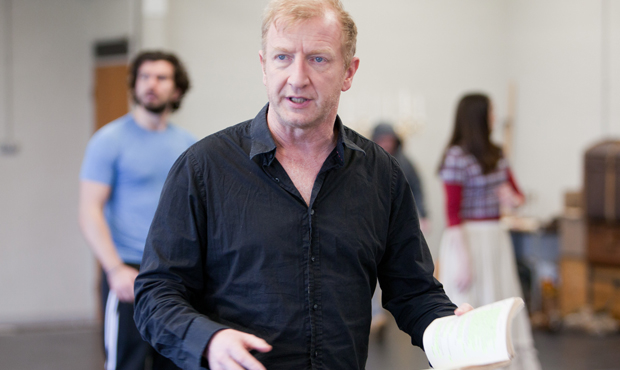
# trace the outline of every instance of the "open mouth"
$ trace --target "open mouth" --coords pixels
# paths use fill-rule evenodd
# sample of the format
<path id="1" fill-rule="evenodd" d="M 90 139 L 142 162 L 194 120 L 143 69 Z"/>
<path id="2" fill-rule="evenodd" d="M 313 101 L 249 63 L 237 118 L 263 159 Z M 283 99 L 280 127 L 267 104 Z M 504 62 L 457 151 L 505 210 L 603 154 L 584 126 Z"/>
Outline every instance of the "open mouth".
<path id="1" fill-rule="evenodd" d="M 299 104 L 306 102 L 309 99 L 295 97 L 291 97 L 288 99 L 294 103 Z"/>

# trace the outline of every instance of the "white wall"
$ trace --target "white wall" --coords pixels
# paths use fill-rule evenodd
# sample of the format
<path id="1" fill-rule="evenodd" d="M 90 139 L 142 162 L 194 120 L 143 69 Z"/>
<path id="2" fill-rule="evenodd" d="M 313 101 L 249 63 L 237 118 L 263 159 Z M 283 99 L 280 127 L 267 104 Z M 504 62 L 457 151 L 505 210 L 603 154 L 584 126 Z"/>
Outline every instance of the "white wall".
<path id="1" fill-rule="evenodd" d="M 0 254 L 0 320 L 7 321 L 46 318 L 64 319 L 84 315 L 92 304 L 83 298 L 91 294 L 89 252 L 82 247 L 76 221 L 77 168 L 80 162 L 79 152 L 89 127 L 89 85 L 83 81 L 89 81 L 89 46 L 85 34 L 84 6 L 78 1 L 13 1 L 14 119 L 16 137 L 22 149 L 16 156 L 0 157 L 0 192 L 2 196 L 0 203 Z"/>
<path id="2" fill-rule="evenodd" d="M 510 2 L 510 61 L 508 73 L 518 84 L 518 106 L 515 127 L 515 170 L 525 190 L 532 198 L 529 212 L 536 216 L 549 217 L 561 211 L 563 191 L 578 190 L 582 185 L 584 150 L 595 142 L 608 135 L 618 136 L 620 132 L 620 101 L 618 93 L 620 86 L 620 73 L 618 31 L 620 24 L 620 4 L 612 1 L 609 17 L 611 28 L 615 30 L 615 43 L 612 47 L 614 60 L 608 60 L 614 80 L 610 81 L 614 95 L 610 97 L 609 122 L 608 126 L 602 125 L 602 35 L 601 31 L 602 1 L 562 0 L 546 1 L 523 0 Z"/>
<path id="3" fill-rule="evenodd" d="M 561 210 L 563 200 L 562 195 L 565 190 L 578 189 L 581 185 L 581 162 L 584 149 L 601 135 L 601 78 L 601 28 L 600 1 L 531 1 L 511 1 L 509 75 L 517 82 L 518 92 L 517 115 L 515 125 L 515 150 L 514 167 L 522 186 L 531 199 L 530 212 L 547 218 Z"/>
<path id="4" fill-rule="evenodd" d="M 487 92 L 496 99 L 497 113 L 503 115 L 507 78 L 505 71 L 507 49 L 505 20 L 507 16 L 505 3 L 491 0 L 463 1 L 453 0 L 431 1 L 384 1 L 382 7 L 377 7 L 375 1 L 348 1 L 347 6 L 359 26 L 358 53 L 361 61 L 352 89 L 344 94 L 342 100 L 342 115 L 346 124 L 348 116 L 353 116 L 351 124 L 367 135 L 378 119 L 389 119 L 393 121 L 397 118 L 398 104 L 388 103 L 399 98 L 395 91 L 405 90 L 424 99 L 426 116 L 423 127 L 406 139 L 405 148 L 415 163 L 423 182 L 426 201 L 432 223 L 431 234 L 426 236 L 432 252 L 436 251 L 444 224 L 443 201 L 443 191 L 436 172 L 441 156 L 449 137 L 456 102 L 463 93 L 474 90 Z M 356 110 L 349 110 L 348 106 L 354 106 Z"/>
<path id="5" fill-rule="evenodd" d="M 20 152 L 14 156 L 0 156 L 0 258 L 0 323 L 51 320 L 92 319 L 95 315 L 94 285 L 95 279 L 94 259 L 85 245 L 78 228 L 77 213 L 78 174 L 84 148 L 93 128 L 92 91 L 92 75 L 93 71 L 92 42 L 97 38 L 127 36 L 128 24 L 124 15 L 127 1 L 33 0 L 12 1 L 14 88 L 13 94 L 15 135 L 20 145 Z M 4 70 L 7 50 L 2 48 L 0 60 L 0 69 Z"/>
<path id="6" fill-rule="evenodd" d="M 514 143 L 514 170 L 524 189 L 534 197 L 528 213 L 546 219 L 560 211 L 563 190 L 580 187 L 582 150 L 605 133 L 601 123 L 601 3 L 608 1 L 611 34 L 609 132 L 620 136 L 620 3 L 607 0 L 505 0 L 386 0 L 380 4 L 370 0 L 343 0 L 359 27 L 358 55 L 362 61 L 352 89 L 343 95 L 341 114 L 345 122 L 365 133 L 377 118 L 397 118 L 399 90 L 406 92 L 424 101 L 423 125 L 407 139 L 406 149 L 421 171 L 434 226 L 428 241 L 434 251 L 443 227 L 443 195 L 435 170 L 450 133 L 455 106 L 460 95 L 471 90 L 483 90 L 493 97 L 500 127 L 506 114 L 508 84 L 514 80 L 518 93 Z M 13 0 L 15 133 L 22 149 L 16 156 L 0 156 L 0 323 L 72 319 L 91 319 L 95 316 L 94 281 L 94 260 L 77 227 L 77 200 L 78 174 L 84 148 L 92 132 L 92 43 L 96 40 L 132 35 L 135 0 Z M 194 86 L 174 120 L 200 137 L 254 116 L 266 101 L 257 52 L 260 47 L 260 17 L 266 0 L 173 0 L 165 19 L 144 23 L 140 28 L 154 33 L 143 35 L 143 46 L 166 46 L 177 52 L 187 64 Z M 0 33 L 0 83 L 4 82 L 5 48 Z M 4 135 L 4 116 L 0 114 L 0 135 Z M 6 99 L 0 93 L 0 109 L 4 109 Z"/>
<path id="7" fill-rule="evenodd" d="M 183 108 L 178 112 L 176 120 L 183 123 L 201 137 L 237 123 L 254 117 L 266 102 L 266 95 L 262 81 L 262 74 L 259 61 L 261 17 L 266 0 L 233 0 L 225 1 L 183 0 L 174 2 L 168 20 L 170 34 L 168 39 L 172 47 L 185 61 L 192 79 L 193 87 L 183 104 Z"/>

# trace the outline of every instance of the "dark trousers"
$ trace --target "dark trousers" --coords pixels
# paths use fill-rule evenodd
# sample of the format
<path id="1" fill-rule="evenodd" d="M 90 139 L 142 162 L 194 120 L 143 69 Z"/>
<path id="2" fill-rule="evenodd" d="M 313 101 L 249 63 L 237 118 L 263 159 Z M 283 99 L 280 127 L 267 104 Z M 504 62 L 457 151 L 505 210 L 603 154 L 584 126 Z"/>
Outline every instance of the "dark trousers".
<path id="1" fill-rule="evenodd" d="M 120 302 L 110 289 L 104 272 L 101 279 L 101 301 L 103 306 L 104 328 L 104 346 L 106 358 L 105 370 L 175 370 L 179 369 L 172 361 L 159 354 L 146 342 L 142 338 L 134 323 L 133 316 L 134 310 L 133 303 Z M 130 265 L 138 270 L 139 265 Z"/>

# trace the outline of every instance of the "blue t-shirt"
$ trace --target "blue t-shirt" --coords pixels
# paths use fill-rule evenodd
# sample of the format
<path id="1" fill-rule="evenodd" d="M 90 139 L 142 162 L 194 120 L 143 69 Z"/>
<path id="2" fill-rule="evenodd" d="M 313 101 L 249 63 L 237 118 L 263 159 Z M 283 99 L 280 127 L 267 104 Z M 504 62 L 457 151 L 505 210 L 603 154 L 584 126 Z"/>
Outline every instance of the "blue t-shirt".
<path id="1" fill-rule="evenodd" d="M 145 242 L 159 199 L 162 188 L 171 167 L 180 154 L 196 141 L 192 134 L 170 123 L 164 131 L 151 131 L 144 129 L 137 124 L 130 113 L 101 128 L 94 134 L 87 147 L 80 174 L 80 179 L 98 182 L 111 186 L 111 193 L 105 208 L 105 214 L 116 248 L 123 262 L 139 264 L 141 261 Z"/>

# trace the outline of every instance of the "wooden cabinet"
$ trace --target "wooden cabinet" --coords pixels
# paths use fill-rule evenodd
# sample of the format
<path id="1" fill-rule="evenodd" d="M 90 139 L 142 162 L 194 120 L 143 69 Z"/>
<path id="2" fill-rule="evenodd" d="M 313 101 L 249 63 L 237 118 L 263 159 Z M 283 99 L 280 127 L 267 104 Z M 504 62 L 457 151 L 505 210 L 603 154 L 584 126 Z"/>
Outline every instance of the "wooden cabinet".
<path id="1" fill-rule="evenodd" d="M 602 265 L 620 266 L 620 224 L 608 224 L 604 222 L 588 221 L 587 240 L 587 246 L 588 260 L 592 263 Z"/>

